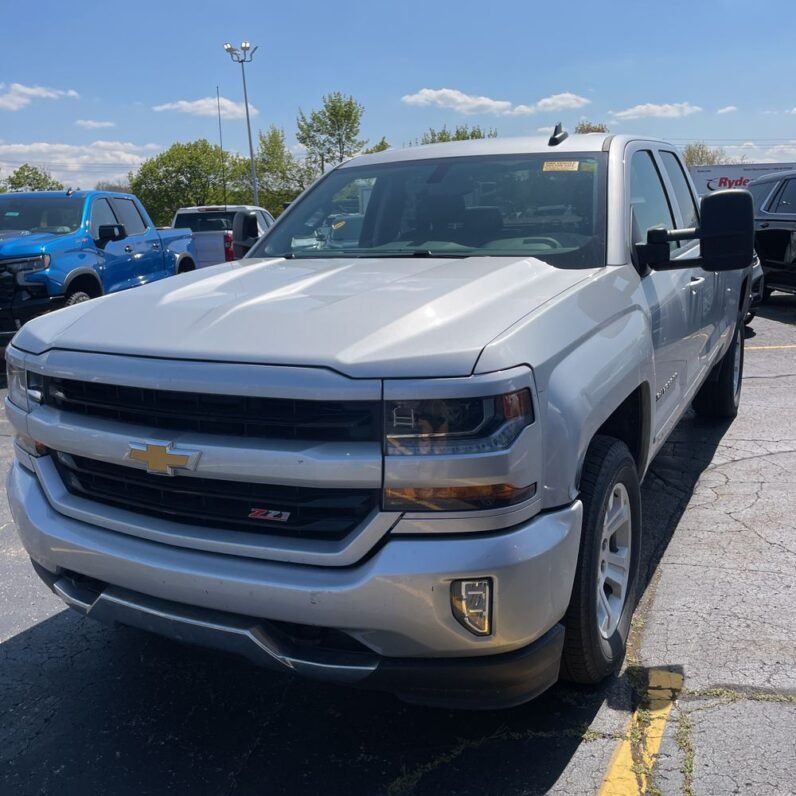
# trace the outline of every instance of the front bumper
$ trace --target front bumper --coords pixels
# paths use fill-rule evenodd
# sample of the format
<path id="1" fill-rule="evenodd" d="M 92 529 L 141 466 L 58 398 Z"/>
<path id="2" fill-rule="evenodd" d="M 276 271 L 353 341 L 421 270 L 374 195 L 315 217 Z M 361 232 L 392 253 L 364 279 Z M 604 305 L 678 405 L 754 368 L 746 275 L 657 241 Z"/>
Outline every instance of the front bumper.
<path id="1" fill-rule="evenodd" d="M 64 306 L 65 296 L 39 296 L 31 295 L 26 291 L 18 290 L 14 296 L 13 300 L 0 306 L 0 347 L 5 347 L 21 327 L 29 320 Z"/>
<path id="2" fill-rule="evenodd" d="M 15 462 L 8 476 L 8 497 L 22 542 L 44 578 L 71 605 L 96 618 L 140 626 L 172 637 L 227 648 L 232 637 L 236 651 L 272 666 L 316 677 L 394 691 L 430 704 L 464 704 L 474 707 L 506 706 L 528 700 L 556 681 L 562 638 L 559 622 L 568 606 L 578 554 L 582 506 L 578 501 L 563 509 L 540 515 L 503 533 L 434 537 L 390 537 L 358 565 L 347 567 L 312 567 L 244 558 L 171 546 L 111 531 L 57 513 L 48 502 L 34 474 Z M 486 638 L 474 637 L 456 622 L 450 607 L 450 581 L 470 577 L 492 577 L 494 634 Z M 355 641 L 355 652 L 315 646 L 311 653 L 289 639 L 292 627 L 332 629 Z M 352 664 L 344 655 L 359 655 Z"/>

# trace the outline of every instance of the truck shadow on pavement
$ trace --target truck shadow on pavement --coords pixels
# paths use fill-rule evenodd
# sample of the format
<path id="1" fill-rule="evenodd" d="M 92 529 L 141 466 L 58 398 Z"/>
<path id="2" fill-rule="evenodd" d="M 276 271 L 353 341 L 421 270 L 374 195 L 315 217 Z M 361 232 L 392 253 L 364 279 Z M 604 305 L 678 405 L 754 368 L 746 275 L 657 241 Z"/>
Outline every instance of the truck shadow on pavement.
<path id="1" fill-rule="evenodd" d="M 453 712 L 406 706 L 388 695 L 336 688 L 263 671 L 244 661 L 122 628 L 108 628 L 63 611 L 0 644 L 0 793 L 208 793 L 370 794 L 433 793 L 481 794 L 544 793 L 556 784 L 578 750 L 583 779 L 558 784 L 566 792 L 595 792 L 627 717 L 637 700 L 633 685 L 640 672 L 632 667 L 594 690 L 560 684 L 529 705 L 502 712 Z M 643 487 L 645 540 L 641 576 L 646 588 L 686 506 L 700 473 L 707 467 L 727 426 L 704 425 L 689 413 L 656 459 Z M 593 721 L 604 702 L 615 711 L 608 720 Z"/>
<path id="2" fill-rule="evenodd" d="M 762 304 L 756 308 L 756 312 L 759 316 L 773 321 L 792 325 L 796 324 L 796 296 L 792 295 L 775 292 L 764 305 Z"/>

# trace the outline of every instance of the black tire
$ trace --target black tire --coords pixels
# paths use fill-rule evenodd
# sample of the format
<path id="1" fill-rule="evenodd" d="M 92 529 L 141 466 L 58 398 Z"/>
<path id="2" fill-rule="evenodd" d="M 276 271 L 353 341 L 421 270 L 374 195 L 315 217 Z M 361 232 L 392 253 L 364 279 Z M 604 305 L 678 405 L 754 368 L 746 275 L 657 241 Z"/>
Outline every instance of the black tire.
<path id="1" fill-rule="evenodd" d="M 714 370 L 700 389 L 693 400 L 693 407 L 697 414 L 703 417 L 719 419 L 730 419 L 736 416 L 739 408 L 743 376 L 745 333 L 740 323 L 735 331 L 732 344 L 720 361 L 714 366 Z M 738 370 L 736 374 L 736 354 L 738 354 Z"/>
<path id="2" fill-rule="evenodd" d="M 580 498 L 583 504 L 583 519 L 580 548 L 572 596 L 564 621 L 566 631 L 561 669 L 562 678 L 576 683 L 591 684 L 598 683 L 619 669 L 623 661 L 633 612 L 635 608 L 641 543 L 641 501 L 638 475 L 635 461 L 624 443 L 612 437 L 596 436 L 588 449 L 581 479 Z M 603 546 L 603 526 L 608 508 L 619 485 L 624 486 L 630 516 L 629 547 L 627 558 L 628 575 L 624 601 L 618 620 L 611 634 L 601 632 L 598 622 L 598 592 Z"/>
<path id="3" fill-rule="evenodd" d="M 749 311 L 746 315 L 743 322 L 747 327 L 752 322 L 755 317 L 756 313 L 753 311 Z"/>
<path id="4" fill-rule="evenodd" d="M 76 290 L 68 295 L 65 304 L 66 306 L 70 306 L 81 303 L 87 301 L 91 299 L 90 295 L 84 291 Z"/>
<path id="5" fill-rule="evenodd" d="M 764 287 L 762 291 L 761 298 L 761 304 L 765 304 L 768 303 L 773 292 L 772 288 Z"/>

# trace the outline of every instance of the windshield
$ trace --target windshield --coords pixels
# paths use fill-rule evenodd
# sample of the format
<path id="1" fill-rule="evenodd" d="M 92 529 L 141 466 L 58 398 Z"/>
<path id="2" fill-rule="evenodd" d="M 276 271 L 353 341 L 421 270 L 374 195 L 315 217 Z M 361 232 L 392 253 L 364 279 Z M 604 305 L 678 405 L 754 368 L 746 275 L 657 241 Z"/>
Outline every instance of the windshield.
<path id="1" fill-rule="evenodd" d="M 373 165 L 344 167 L 331 172 L 287 212 L 250 253 L 250 257 L 277 256 L 300 257 L 368 256 L 531 256 L 565 267 L 592 267 L 605 263 L 605 236 L 606 156 L 602 153 L 554 155 L 548 153 L 424 159 Z"/>
<path id="2" fill-rule="evenodd" d="M 0 194 L 0 233 L 13 231 L 24 234 L 45 233 L 59 235 L 71 233 L 80 227 L 83 214 L 84 198 L 69 196 L 43 196 L 17 195 L 11 194 Z"/>
<path id="3" fill-rule="evenodd" d="M 174 222 L 174 228 L 189 228 L 194 232 L 225 231 L 231 231 L 233 227 L 233 219 L 236 211 L 205 211 L 199 212 L 180 213 L 176 215 Z"/>

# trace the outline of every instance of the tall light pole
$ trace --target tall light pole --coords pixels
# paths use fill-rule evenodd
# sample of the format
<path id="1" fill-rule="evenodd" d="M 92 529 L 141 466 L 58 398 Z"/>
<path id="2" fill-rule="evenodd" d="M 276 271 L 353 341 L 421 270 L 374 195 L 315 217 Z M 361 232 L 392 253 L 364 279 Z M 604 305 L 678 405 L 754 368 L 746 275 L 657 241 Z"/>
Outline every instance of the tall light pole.
<path id="1" fill-rule="evenodd" d="M 254 205 L 259 206 L 259 195 L 256 172 L 249 109 L 245 71 L 245 64 L 251 62 L 258 47 L 256 45 L 253 49 L 248 41 L 243 41 L 240 46 L 240 49 L 234 47 L 228 42 L 223 45 L 225 51 L 229 54 L 233 61 L 240 64 L 242 74 L 244 98 L 250 156 L 251 175 Z"/>

